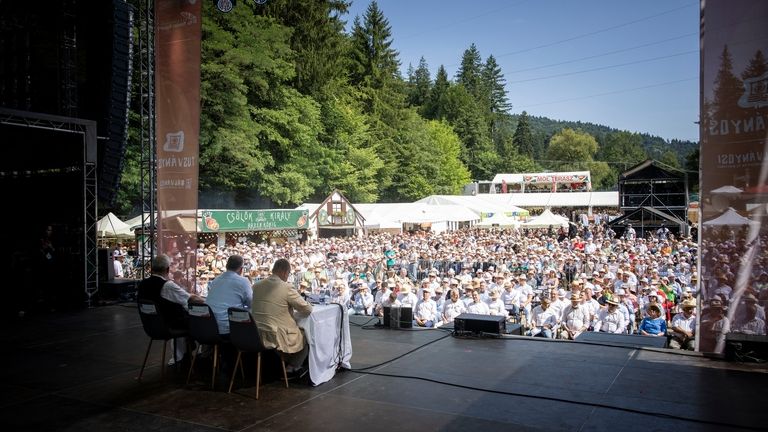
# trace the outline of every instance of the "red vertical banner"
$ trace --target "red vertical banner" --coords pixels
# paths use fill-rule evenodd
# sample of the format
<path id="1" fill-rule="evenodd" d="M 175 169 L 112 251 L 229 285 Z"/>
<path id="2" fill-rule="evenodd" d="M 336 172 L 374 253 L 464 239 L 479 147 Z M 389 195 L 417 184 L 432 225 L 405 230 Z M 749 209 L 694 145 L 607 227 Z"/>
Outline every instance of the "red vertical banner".
<path id="1" fill-rule="evenodd" d="M 767 286 L 758 276 L 767 270 L 764 246 L 758 239 L 766 233 L 762 223 L 768 196 L 767 166 L 768 84 L 768 64 L 765 57 L 768 51 L 768 2 L 761 0 L 702 0 L 701 31 L 700 169 L 701 215 L 700 280 L 699 351 L 723 352 L 728 338 L 746 334 L 765 334 L 762 311 L 757 299 L 765 298 Z"/>
<path id="2" fill-rule="evenodd" d="M 200 106 L 201 23 L 202 17 L 201 0 L 155 0 L 155 65 L 157 194 L 158 217 L 157 221 L 158 251 L 169 255 L 172 259 L 173 271 L 171 275 L 191 291 L 194 287 L 195 252 L 197 235 L 198 177 Z"/>

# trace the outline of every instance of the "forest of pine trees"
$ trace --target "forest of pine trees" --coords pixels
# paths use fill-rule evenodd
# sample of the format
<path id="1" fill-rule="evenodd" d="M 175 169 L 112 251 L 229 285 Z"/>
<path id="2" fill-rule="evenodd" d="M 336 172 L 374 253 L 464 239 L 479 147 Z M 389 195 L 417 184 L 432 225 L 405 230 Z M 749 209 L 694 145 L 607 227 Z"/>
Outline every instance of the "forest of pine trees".
<path id="1" fill-rule="evenodd" d="M 388 202 L 411 201 L 433 194 L 457 194 L 471 180 L 486 180 L 501 172 L 532 172 L 544 170 L 592 170 L 595 190 L 615 189 L 618 173 L 650 156 L 679 167 L 687 163 L 686 157 L 698 149 L 698 142 L 672 141 L 588 123 L 556 121 L 523 113 L 510 115 L 515 96 L 506 92 L 504 74 L 493 55 L 472 44 L 464 50 L 456 76 L 448 76 L 443 65 L 429 65 L 426 52 L 417 65 L 403 66 L 394 47 L 394 36 L 384 11 L 373 1 L 362 16 L 347 17 L 348 0 L 275 0 L 262 5 L 242 1 L 230 14 L 217 13 L 212 2 L 204 2 L 201 78 L 200 183 L 200 207 L 253 207 L 255 202 L 280 208 L 322 199 L 336 187 L 353 202 Z M 131 135 L 116 211 L 125 215 L 138 205 L 138 173 L 139 161 L 138 116 L 131 113 Z M 563 148 L 578 148 L 580 160 L 563 153 Z M 345 31 L 347 20 L 352 23 L 350 32 Z"/>

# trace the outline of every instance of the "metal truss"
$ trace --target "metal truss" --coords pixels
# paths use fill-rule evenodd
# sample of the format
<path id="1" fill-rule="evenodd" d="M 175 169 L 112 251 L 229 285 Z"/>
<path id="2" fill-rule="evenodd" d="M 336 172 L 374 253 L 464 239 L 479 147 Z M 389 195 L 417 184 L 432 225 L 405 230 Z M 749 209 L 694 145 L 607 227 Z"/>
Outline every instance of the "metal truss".
<path id="1" fill-rule="evenodd" d="M 140 277 L 146 277 L 146 264 L 154 255 L 155 250 L 156 186 L 155 133 L 155 107 L 154 76 L 155 72 L 154 45 L 154 0 L 139 0 L 139 35 L 137 39 L 139 59 L 140 78 L 139 82 L 141 155 L 140 168 L 140 189 L 142 212 L 142 230 L 143 234 L 138 245 L 138 252 L 141 258 Z"/>
<path id="2" fill-rule="evenodd" d="M 95 121 L 0 108 L 0 124 L 56 131 L 66 133 L 73 133 L 82 135 L 82 166 L 84 195 L 83 206 L 83 254 L 84 258 L 83 269 L 85 288 L 88 306 L 92 307 L 92 298 L 98 291 L 98 251 L 96 242 L 97 232 L 97 217 L 98 211 L 96 165 L 97 126 Z"/>

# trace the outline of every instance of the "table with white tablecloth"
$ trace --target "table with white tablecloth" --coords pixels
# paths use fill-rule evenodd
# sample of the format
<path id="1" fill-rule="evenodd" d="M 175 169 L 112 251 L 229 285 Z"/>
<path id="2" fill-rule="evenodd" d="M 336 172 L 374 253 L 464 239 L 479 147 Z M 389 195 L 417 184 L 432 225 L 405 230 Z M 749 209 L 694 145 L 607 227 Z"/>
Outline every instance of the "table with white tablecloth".
<path id="1" fill-rule="evenodd" d="M 350 361 L 352 354 L 348 315 L 337 304 L 325 305 L 315 304 L 311 315 L 304 317 L 296 317 L 298 325 L 304 330 L 309 348 L 308 360 L 310 379 L 315 386 L 328 381 L 335 375 L 337 367 L 351 368 Z"/>

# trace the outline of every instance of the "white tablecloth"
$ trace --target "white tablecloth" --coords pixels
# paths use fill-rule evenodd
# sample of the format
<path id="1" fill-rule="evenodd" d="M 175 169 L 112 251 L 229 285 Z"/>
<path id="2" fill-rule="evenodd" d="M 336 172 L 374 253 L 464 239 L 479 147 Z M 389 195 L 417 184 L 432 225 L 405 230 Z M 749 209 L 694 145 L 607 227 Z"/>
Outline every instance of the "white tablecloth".
<path id="1" fill-rule="evenodd" d="M 304 330 L 309 347 L 309 372 L 312 383 L 318 385 L 328 381 L 334 376 L 338 365 L 349 369 L 352 352 L 348 317 L 337 304 L 330 305 L 313 305 L 313 311 L 309 316 L 296 318 L 298 325 Z"/>

